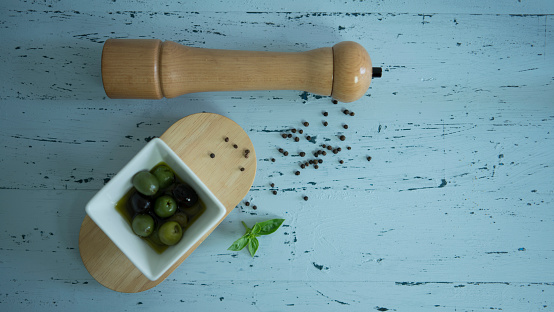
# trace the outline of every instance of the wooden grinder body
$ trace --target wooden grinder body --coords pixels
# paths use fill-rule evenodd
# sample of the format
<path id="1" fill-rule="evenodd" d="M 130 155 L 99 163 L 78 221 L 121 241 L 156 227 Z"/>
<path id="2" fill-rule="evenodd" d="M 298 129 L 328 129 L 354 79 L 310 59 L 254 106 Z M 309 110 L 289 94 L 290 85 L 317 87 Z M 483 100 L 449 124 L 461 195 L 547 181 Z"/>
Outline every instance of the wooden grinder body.
<path id="1" fill-rule="evenodd" d="M 188 47 L 171 41 L 163 41 L 156 39 L 110 39 L 105 42 L 102 55 L 102 78 L 106 94 L 112 98 L 160 99 L 164 97 L 171 98 L 190 93 L 212 91 L 287 90 L 300 90 L 331 97 L 343 102 L 349 102 L 359 99 L 368 90 L 372 76 L 372 65 L 367 51 L 357 43 L 348 41 L 339 43 L 332 47 L 321 48 L 303 52 L 267 52 L 209 49 Z"/>

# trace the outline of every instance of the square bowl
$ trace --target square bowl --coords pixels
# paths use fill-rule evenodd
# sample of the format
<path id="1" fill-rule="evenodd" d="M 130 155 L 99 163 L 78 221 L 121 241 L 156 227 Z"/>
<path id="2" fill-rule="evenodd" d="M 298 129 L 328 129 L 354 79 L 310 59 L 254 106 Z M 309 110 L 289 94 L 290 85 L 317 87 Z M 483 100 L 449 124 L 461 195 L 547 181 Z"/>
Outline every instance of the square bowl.
<path id="1" fill-rule="evenodd" d="M 226 210 L 224 206 L 206 186 L 172 149 L 168 147 L 161 139 L 155 138 L 147 144 L 86 204 L 86 213 L 96 224 L 128 258 L 144 276 L 153 281 L 157 280 L 195 244 L 224 218 Z M 179 243 L 169 247 L 160 254 L 151 247 L 141 238 L 134 233 L 130 225 L 115 208 L 117 203 L 133 186 L 131 182 L 132 177 L 139 171 L 150 170 L 161 162 L 165 162 L 181 179 L 195 190 L 205 206 L 205 211 L 183 232 L 183 236 Z"/>

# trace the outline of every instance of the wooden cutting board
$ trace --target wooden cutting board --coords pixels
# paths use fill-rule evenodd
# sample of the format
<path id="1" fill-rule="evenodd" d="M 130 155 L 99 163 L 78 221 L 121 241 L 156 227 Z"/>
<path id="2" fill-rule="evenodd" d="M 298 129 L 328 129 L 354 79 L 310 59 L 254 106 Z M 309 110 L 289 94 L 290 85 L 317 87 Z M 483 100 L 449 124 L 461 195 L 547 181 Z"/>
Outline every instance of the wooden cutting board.
<path id="1" fill-rule="evenodd" d="M 185 117 L 174 124 L 160 137 L 189 167 L 205 184 L 227 209 L 226 217 L 246 195 L 252 186 L 255 176 L 257 164 L 255 151 L 253 145 L 245 131 L 233 121 L 221 115 L 209 113 L 200 113 Z M 79 237 L 79 246 L 81 257 L 85 266 L 89 272 L 99 283 L 108 288 L 119 292 L 134 293 L 147 290 L 157 285 L 167 278 L 198 246 L 217 226 L 215 226 L 157 281 L 150 281 L 137 269 L 119 249 L 87 215 L 81 226 Z M 206 151 L 210 151 L 216 155 L 214 159 L 206 156 Z M 248 157 L 244 157 L 246 148 L 250 151 Z M 224 138 L 229 138 L 228 143 Z"/>

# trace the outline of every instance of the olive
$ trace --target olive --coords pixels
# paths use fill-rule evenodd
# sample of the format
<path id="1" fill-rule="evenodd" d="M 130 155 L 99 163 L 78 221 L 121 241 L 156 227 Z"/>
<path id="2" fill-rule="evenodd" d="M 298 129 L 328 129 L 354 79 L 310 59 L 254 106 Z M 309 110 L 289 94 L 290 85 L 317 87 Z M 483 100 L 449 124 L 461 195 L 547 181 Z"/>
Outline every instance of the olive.
<path id="1" fill-rule="evenodd" d="M 188 219 L 193 219 L 195 215 L 196 215 L 201 211 L 202 207 L 198 201 L 196 204 L 189 207 L 180 207 L 181 211 L 182 211 L 190 218 Z"/>
<path id="2" fill-rule="evenodd" d="M 177 205 L 175 201 L 171 196 L 164 195 L 157 198 L 154 205 L 154 211 L 156 215 L 162 218 L 166 218 L 172 216 L 175 212 L 177 209 Z"/>
<path id="3" fill-rule="evenodd" d="M 161 242 L 167 245 L 174 245 L 178 243 L 181 239 L 183 234 L 181 226 L 175 221 L 168 221 L 160 226 L 158 233 Z"/>
<path id="4" fill-rule="evenodd" d="M 154 221 L 152 217 L 148 215 L 144 214 L 140 214 L 136 216 L 135 216 L 132 222 L 132 228 L 135 234 L 142 237 L 147 237 L 153 232 L 154 228 Z"/>
<path id="5" fill-rule="evenodd" d="M 159 228 L 156 228 L 148 238 L 150 241 L 157 245 L 162 246 L 164 245 L 161 241 L 159 237 Z"/>
<path id="6" fill-rule="evenodd" d="M 173 194 L 176 201 L 180 204 L 186 207 L 190 207 L 194 205 L 198 200 L 198 196 L 196 192 L 190 186 L 182 184 L 178 184 L 173 191 Z"/>
<path id="7" fill-rule="evenodd" d="M 182 229 L 184 229 L 185 228 L 188 222 L 188 218 L 186 213 L 182 212 L 176 212 L 175 214 L 168 219 L 168 221 L 173 221 L 178 222 Z"/>
<path id="8" fill-rule="evenodd" d="M 160 165 L 155 168 L 152 172 L 152 173 L 157 179 L 159 183 L 159 187 L 163 189 L 169 186 L 174 182 L 175 176 L 173 172 L 169 167 L 164 165 Z"/>
<path id="9" fill-rule="evenodd" d="M 152 207 L 152 200 L 138 192 L 135 192 L 131 197 L 130 201 L 130 205 L 134 213 L 140 213 L 144 212 Z"/>
<path id="10" fill-rule="evenodd" d="M 142 171 L 135 174 L 132 179 L 132 184 L 138 191 L 144 195 L 149 196 L 155 195 L 159 188 L 159 183 L 157 179 L 154 175 L 147 171 Z"/>

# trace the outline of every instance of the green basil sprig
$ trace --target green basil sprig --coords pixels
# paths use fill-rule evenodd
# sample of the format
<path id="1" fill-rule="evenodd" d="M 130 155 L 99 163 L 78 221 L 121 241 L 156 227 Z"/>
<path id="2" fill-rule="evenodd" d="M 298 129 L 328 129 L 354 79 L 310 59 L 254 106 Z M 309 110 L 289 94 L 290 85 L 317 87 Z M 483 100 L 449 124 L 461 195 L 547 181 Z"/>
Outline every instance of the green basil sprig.
<path id="1" fill-rule="evenodd" d="M 248 246 L 249 252 L 253 258 L 259 246 L 259 242 L 256 237 L 263 235 L 268 235 L 274 233 L 281 225 L 285 220 L 283 219 L 273 219 L 257 223 L 250 229 L 243 220 L 242 223 L 246 230 L 245 234 L 240 238 L 234 242 L 228 249 L 232 251 L 239 251 Z"/>

